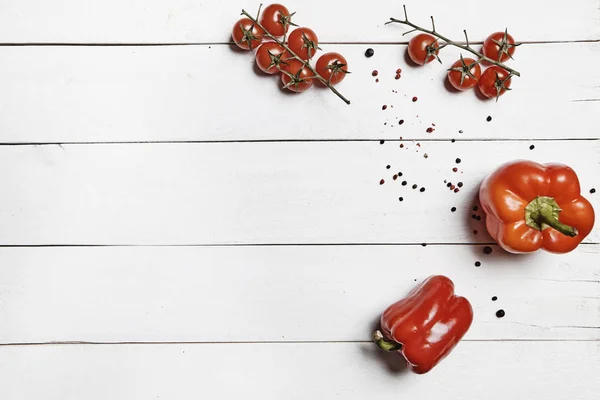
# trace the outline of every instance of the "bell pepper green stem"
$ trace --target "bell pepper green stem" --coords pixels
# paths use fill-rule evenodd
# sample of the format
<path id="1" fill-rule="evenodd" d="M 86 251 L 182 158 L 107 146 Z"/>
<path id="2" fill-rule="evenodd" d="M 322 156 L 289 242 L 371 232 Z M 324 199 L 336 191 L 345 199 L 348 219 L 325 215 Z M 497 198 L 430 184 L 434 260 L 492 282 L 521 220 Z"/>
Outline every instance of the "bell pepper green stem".
<path id="1" fill-rule="evenodd" d="M 565 235 L 572 237 L 577 236 L 577 229 L 562 223 L 556 218 L 555 219 L 551 212 L 547 212 L 546 210 L 542 210 L 539 215 L 538 219 L 538 223 L 542 226 L 546 225 L 551 227 Z"/>
<path id="2" fill-rule="evenodd" d="M 543 196 L 538 196 L 525 207 L 525 219 L 528 226 L 541 231 L 549 227 L 551 227 L 565 235 L 572 237 L 576 236 L 578 232 L 576 228 L 570 226 L 560 222 L 558 218 L 561 210 L 554 198 Z"/>
<path id="3" fill-rule="evenodd" d="M 372 336 L 373 340 L 378 347 L 383 350 L 388 352 L 393 351 L 397 351 L 401 349 L 402 345 L 398 343 L 385 340 L 383 334 L 378 330 L 376 330 L 373 334 Z"/>

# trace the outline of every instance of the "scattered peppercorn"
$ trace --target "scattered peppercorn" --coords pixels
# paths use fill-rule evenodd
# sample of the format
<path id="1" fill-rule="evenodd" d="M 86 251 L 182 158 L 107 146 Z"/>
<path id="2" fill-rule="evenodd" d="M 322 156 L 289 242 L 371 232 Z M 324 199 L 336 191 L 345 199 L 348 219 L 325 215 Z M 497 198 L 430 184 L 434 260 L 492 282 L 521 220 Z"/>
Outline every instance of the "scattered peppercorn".
<path id="1" fill-rule="evenodd" d="M 426 189 L 423 187 L 421 187 L 420 190 L 420 192 L 424 192 Z"/>
<path id="2" fill-rule="evenodd" d="M 374 54 L 374 50 L 372 48 L 368 48 L 365 52 L 365 56 L 368 58 L 372 57 Z"/>
<path id="3" fill-rule="evenodd" d="M 428 153 L 426 153 L 422 156 L 425 158 L 428 158 L 428 156 L 429 158 Z"/>
<path id="4" fill-rule="evenodd" d="M 426 247 L 428 245 L 426 243 L 422 243 L 421 245 L 422 247 Z"/>
<path id="5" fill-rule="evenodd" d="M 398 176 L 400 177 L 404 174 L 402 172 L 398 172 Z"/>
<path id="6" fill-rule="evenodd" d="M 387 165 L 386 168 L 386 169 L 390 169 L 391 167 L 391 165 Z"/>
<path id="7" fill-rule="evenodd" d="M 474 265 L 477 267 L 481 266 L 481 262 L 480 261 L 476 261 Z"/>
<path id="8" fill-rule="evenodd" d="M 394 174 L 393 176 L 393 180 L 397 180 L 398 176 L 399 175 Z"/>
<path id="9" fill-rule="evenodd" d="M 459 168 L 456 167 L 452 168 L 453 173 L 454 172 L 457 172 L 459 170 L 457 169 Z"/>
<path id="10" fill-rule="evenodd" d="M 379 79 L 377 78 L 375 82 L 378 83 L 379 83 Z"/>
<path id="11" fill-rule="evenodd" d="M 382 108 L 382 110 L 386 110 L 387 109 L 387 105 L 383 105 Z"/>
<path id="12" fill-rule="evenodd" d="M 380 181 L 380 185 L 383 185 L 385 183 L 384 179 L 381 179 Z"/>
<path id="13" fill-rule="evenodd" d="M 402 202 L 404 200 L 403 197 L 399 197 L 399 201 Z"/>
<path id="14" fill-rule="evenodd" d="M 462 160 L 460 158 L 456 158 L 455 162 L 458 164 L 460 164 Z"/>
<path id="15" fill-rule="evenodd" d="M 478 230 L 473 230 L 473 234 L 476 235 L 479 233 Z"/>
<path id="16" fill-rule="evenodd" d="M 404 148 L 404 144 L 400 144 L 399 148 L 400 146 L 400 148 Z"/>
<path id="17" fill-rule="evenodd" d="M 498 318 L 503 318 L 505 315 L 505 311 L 501 309 L 496 312 L 497 319 Z"/>
<path id="18" fill-rule="evenodd" d="M 401 74 L 402 70 L 401 68 L 398 68 L 396 71 L 397 74 Z"/>
<path id="19" fill-rule="evenodd" d="M 456 139 L 451 139 L 451 143 L 455 143 L 456 141 Z"/>
<path id="20" fill-rule="evenodd" d="M 459 188 L 455 188 L 454 191 L 456 193 L 457 193 L 461 190 Z"/>
<path id="21" fill-rule="evenodd" d="M 476 219 L 478 217 L 474 214 L 472 214 L 472 219 Z"/>
<path id="22" fill-rule="evenodd" d="M 529 148 L 531 150 L 532 150 L 536 147 L 534 145 L 530 145 Z"/>
<path id="23" fill-rule="evenodd" d="M 491 299 L 492 301 L 496 301 L 497 300 L 497 296 L 493 296 Z"/>
<path id="24" fill-rule="evenodd" d="M 403 181 L 402 184 L 402 186 L 406 186 L 407 185 L 407 181 Z"/>
<path id="25" fill-rule="evenodd" d="M 417 187 L 417 185 L 415 184 L 413 184 L 412 189 L 416 189 Z"/>
<path id="26" fill-rule="evenodd" d="M 477 221 L 481 221 L 482 217 L 481 216 L 477 216 L 476 219 Z"/>
<path id="27" fill-rule="evenodd" d="M 385 141 L 384 140 L 380 140 L 380 143 L 381 145 L 385 143 Z"/>
<path id="28" fill-rule="evenodd" d="M 489 115 L 486 119 L 487 123 L 488 122 L 492 121 L 492 117 L 490 116 Z"/>
<path id="29" fill-rule="evenodd" d="M 372 76 L 374 76 L 374 77 L 378 76 L 378 72 L 377 70 L 373 70 L 372 72 Z"/>
<path id="30" fill-rule="evenodd" d="M 597 189 L 593 188 L 588 191 L 592 194 L 593 194 L 597 191 L 595 190 Z"/>
<path id="31" fill-rule="evenodd" d="M 398 124 L 401 125 L 404 123 L 404 120 L 402 119 L 398 121 Z"/>
<path id="32" fill-rule="evenodd" d="M 489 246 L 485 246 L 483 250 L 484 254 L 488 254 L 488 255 L 492 253 L 492 248 Z"/>
<path id="33" fill-rule="evenodd" d="M 478 211 L 478 206 L 476 205 L 475 206 L 474 205 L 472 209 L 474 210 L 472 211 Z"/>
<path id="34" fill-rule="evenodd" d="M 459 130 L 459 133 L 462 134 L 463 132 L 463 130 Z"/>
<path id="35" fill-rule="evenodd" d="M 450 190 L 453 190 L 457 187 L 456 186 L 452 184 L 450 187 Z"/>
<path id="36" fill-rule="evenodd" d="M 401 76 L 400 74 L 396 74 L 395 77 L 396 80 L 398 80 L 402 77 Z"/>
<path id="37" fill-rule="evenodd" d="M 457 210 L 456 207 L 452 207 L 451 210 L 451 212 L 455 212 Z"/>
<path id="38" fill-rule="evenodd" d="M 431 127 L 428 127 L 426 130 L 427 133 L 431 133 L 435 130 Z"/>
<path id="39" fill-rule="evenodd" d="M 416 102 L 418 99 L 415 95 L 412 99 L 412 102 Z"/>
<path id="40" fill-rule="evenodd" d="M 450 188 L 452 185 L 451 181 L 450 183 L 449 181 L 447 184 L 447 188 L 448 186 Z"/>
<path id="41" fill-rule="evenodd" d="M 458 182 L 458 184 L 457 184 L 459 188 L 463 186 L 463 182 Z"/>

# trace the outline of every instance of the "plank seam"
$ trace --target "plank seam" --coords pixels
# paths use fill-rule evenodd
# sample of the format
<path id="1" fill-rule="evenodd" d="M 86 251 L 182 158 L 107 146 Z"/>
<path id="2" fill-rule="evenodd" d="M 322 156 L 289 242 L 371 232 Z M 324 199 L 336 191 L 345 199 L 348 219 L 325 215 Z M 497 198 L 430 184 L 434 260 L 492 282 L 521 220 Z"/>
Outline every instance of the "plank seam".
<path id="1" fill-rule="evenodd" d="M 334 143 L 338 142 L 342 143 L 349 142 L 379 142 L 383 140 L 390 142 L 404 143 L 417 142 L 453 142 L 554 142 L 577 141 L 599 141 L 600 137 L 591 137 L 587 138 L 505 138 L 469 138 L 461 139 L 425 138 L 399 139 L 372 138 L 334 139 L 293 139 L 245 139 L 239 140 L 235 139 L 227 140 L 178 140 L 136 141 L 72 141 L 50 142 L 8 142 L 0 143 L 0 146 L 52 146 L 75 145 L 121 145 L 144 144 L 216 144 L 239 143 L 313 143 L 330 142 Z M 593 101 L 591 100 L 573 100 L 578 102 Z"/>
<path id="2" fill-rule="evenodd" d="M 352 246 L 356 247 L 361 246 L 413 246 L 417 247 L 438 246 L 499 246 L 493 242 L 485 242 L 475 243 L 471 242 L 459 243 L 439 243 L 238 243 L 190 244 L 37 244 L 25 245 L 21 244 L 9 245 L 0 245 L 0 248 L 66 248 L 71 247 L 75 248 L 98 247 L 138 247 L 142 248 L 171 247 L 319 247 Z M 598 246 L 600 242 L 584 242 L 578 246 Z"/>
<path id="3" fill-rule="evenodd" d="M 235 46 L 234 42 L 148 42 L 144 43 L 134 42 L 91 42 L 87 43 L 79 42 L 1 42 L 0 47 L 58 47 L 62 46 L 67 47 L 162 47 L 185 46 Z M 337 41 L 324 41 L 319 44 L 330 45 L 407 45 L 409 41 L 347 41 L 343 42 Z M 520 41 L 520 43 L 528 45 L 549 44 L 591 43 L 595 43 L 600 42 L 598 37 L 593 39 L 555 40 L 549 40 Z M 471 45 L 482 45 L 483 41 L 468 42 Z M 460 44 L 466 45 L 466 42 L 456 42 Z"/>
<path id="4" fill-rule="evenodd" d="M 350 340 L 343 341 L 237 341 L 227 342 L 205 341 L 120 341 L 110 342 L 88 341 L 61 341 L 39 342 L 18 342 L 0 343 L 0 347 L 15 347 L 38 346 L 75 346 L 79 345 L 100 346 L 139 345 L 293 345 L 304 344 L 308 345 L 329 344 L 371 344 L 373 341 L 361 340 L 354 341 Z M 600 339 L 510 339 L 462 339 L 463 342 L 481 343 L 496 342 L 600 342 Z"/>

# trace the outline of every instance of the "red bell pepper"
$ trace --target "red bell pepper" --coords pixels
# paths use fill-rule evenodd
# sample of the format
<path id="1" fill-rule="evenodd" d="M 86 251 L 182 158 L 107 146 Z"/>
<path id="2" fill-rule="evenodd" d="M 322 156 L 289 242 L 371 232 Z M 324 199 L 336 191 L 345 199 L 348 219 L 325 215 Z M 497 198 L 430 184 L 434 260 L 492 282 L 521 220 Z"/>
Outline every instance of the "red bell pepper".
<path id="1" fill-rule="evenodd" d="M 473 312 L 470 303 L 463 297 L 455 296 L 453 282 L 445 276 L 431 276 L 415 289 L 405 298 L 388 307 L 382 314 L 380 324 L 382 332 L 378 330 L 373 335 L 374 342 L 382 349 L 386 351 L 398 351 L 404 356 L 413 372 L 421 374 L 429 371 L 451 352 L 470 327 L 473 319 Z"/>
<path id="2" fill-rule="evenodd" d="M 529 161 L 513 161 L 502 166 L 483 181 L 481 186 L 479 198 L 486 215 L 486 223 L 487 231 L 502 248 L 513 253 L 527 253 L 542 249 L 556 253 L 565 253 L 573 250 L 593 229 L 595 218 L 594 211 L 591 205 L 580 193 L 580 184 L 577 176 L 571 168 L 560 164 L 549 164 L 543 165 Z"/>

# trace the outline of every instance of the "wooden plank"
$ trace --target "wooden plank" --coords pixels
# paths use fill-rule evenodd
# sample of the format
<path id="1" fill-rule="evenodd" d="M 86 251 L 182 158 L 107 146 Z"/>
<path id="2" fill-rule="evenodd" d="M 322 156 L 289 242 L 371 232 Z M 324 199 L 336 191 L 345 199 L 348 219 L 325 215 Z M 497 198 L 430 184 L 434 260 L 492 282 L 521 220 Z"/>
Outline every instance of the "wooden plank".
<path id="1" fill-rule="evenodd" d="M 404 60 L 405 46 L 374 46 L 377 55 L 370 59 L 364 57 L 364 45 L 323 45 L 324 51 L 339 50 L 347 56 L 353 72 L 338 88 L 354 103 L 349 107 L 326 89 L 317 88 L 297 96 L 281 92 L 279 78 L 256 75 L 251 54 L 232 50 L 226 46 L 125 47 L 0 47 L 0 143 L 36 142 L 179 141 L 325 139 L 395 139 L 399 138 L 470 139 L 599 138 L 600 102 L 592 100 L 600 98 L 600 77 L 594 68 L 579 68 L 576 74 L 562 74 L 560 79 L 548 79 L 557 74 L 555 64 L 539 61 L 555 58 L 558 53 L 565 59 L 586 61 L 586 65 L 600 65 L 600 43 L 580 43 L 576 44 L 530 45 L 521 46 L 514 65 L 524 76 L 514 79 L 514 90 L 497 102 L 480 100 L 473 91 L 459 94 L 448 91 L 444 84 L 446 69 L 436 63 L 420 68 L 407 66 Z M 449 48 L 443 56 L 448 65 L 460 54 Z M 394 80 L 396 68 L 403 68 L 402 79 Z M 379 70 L 379 84 L 371 74 L 374 69 Z M 432 133 L 425 132 L 434 122 L 437 129 Z M 399 118 L 405 121 L 401 127 L 397 123 Z M 488 116 L 494 117 L 491 123 L 486 121 Z"/>
<path id="2" fill-rule="evenodd" d="M 485 243 L 491 240 L 484 232 L 483 221 L 471 219 L 479 184 L 484 177 L 506 161 L 518 158 L 529 158 L 543 162 L 560 161 L 573 167 L 580 177 L 583 191 L 598 211 L 600 207 L 600 196 L 588 194 L 591 187 L 598 187 L 600 141 L 478 142 L 404 142 L 404 149 L 396 142 L 366 142 L 238 143 L 29 146 L 0 146 L 0 170 L 8 172 L 0 176 L 0 185 L 6 195 L 0 197 L 0 245 L 93 244 L 199 245 L 216 244 L 387 243 Z M 445 180 L 465 184 L 457 194 L 448 189 Z M 600 242 L 600 233 L 596 228 L 585 242 Z M 394 181 L 392 175 L 399 172 L 404 176 Z M 459 212 L 450 212 L 454 205 Z"/>
<path id="3" fill-rule="evenodd" d="M 76 0 L 62 0 L 59 5 L 52 2 L 36 0 L 4 1 L 0 5 L 0 35 L 2 42 L 89 43 L 109 42 L 158 43 L 223 42 L 229 40 L 230 30 L 243 8 L 255 14 L 259 2 L 206 0 L 202 1 L 184 0 L 137 1 L 107 0 L 100 2 L 83 2 Z M 391 17 L 403 17 L 402 4 L 407 4 L 411 20 L 425 26 L 429 24 L 429 16 L 435 14 L 438 30 L 457 41 L 463 38 L 462 29 L 468 29 L 472 40 L 482 40 L 493 31 L 502 30 L 507 26 L 521 41 L 599 39 L 600 35 L 597 2 L 593 0 L 580 0 L 566 4 L 558 0 L 507 0 L 502 3 L 502 13 L 476 7 L 458 7 L 454 4 L 443 0 L 430 1 L 406 0 L 402 2 L 387 0 L 378 1 L 375 6 L 357 2 L 302 0 L 289 0 L 284 3 L 298 14 L 295 20 L 301 25 L 313 27 L 323 41 L 382 42 L 396 42 L 402 40 L 401 29 L 383 25 Z"/>
<path id="4" fill-rule="evenodd" d="M 407 372 L 398 354 L 383 354 L 368 343 L 311 344 L 169 345 L 4 347 L 0 348 L 0 396 L 13 400 L 40 398 L 51 400 L 157 399 L 240 398 L 283 399 L 364 399 L 368 398 L 393 399 L 400 393 L 405 397 L 457 399 L 472 398 L 497 399 L 530 398 L 586 400 L 596 398 L 600 387 L 600 344 L 596 342 L 551 342 L 523 343 L 507 342 L 481 343 L 467 342 L 459 344 L 452 354 L 427 375 L 420 377 Z"/>
<path id="5" fill-rule="evenodd" d="M 209 247 L 0 248 L 0 306 L 1 343 L 83 342 L 166 342 L 323 341 L 368 341 L 380 313 L 390 304 L 403 297 L 419 282 L 433 274 L 445 274 L 454 280 L 457 292 L 471 300 L 475 314 L 474 324 L 464 340 L 600 339 L 600 268 L 597 262 L 600 245 L 587 245 L 562 258 L 545 253 L 527 257 L 510 257 L 495 247 L 491 255 L 483 255 L 483 246 L 341 246 Z M 507 315 L 501 319 L 495 316 L 497 309 L 504 309 Z"/>

